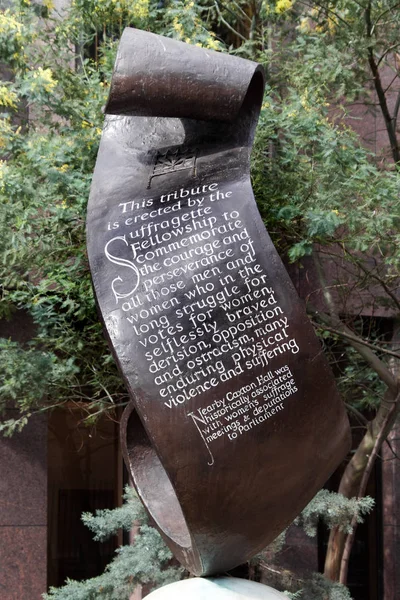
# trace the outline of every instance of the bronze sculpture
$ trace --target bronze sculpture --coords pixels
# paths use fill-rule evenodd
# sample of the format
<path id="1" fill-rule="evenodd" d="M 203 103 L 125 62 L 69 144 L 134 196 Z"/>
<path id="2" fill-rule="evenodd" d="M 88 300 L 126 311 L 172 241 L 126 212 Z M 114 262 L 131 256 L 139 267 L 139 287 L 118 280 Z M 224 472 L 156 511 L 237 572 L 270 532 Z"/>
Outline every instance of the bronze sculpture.
<path id="1" fill-rule="evenodd" d="M 102 139 L 93 180 L 88 213 L 88 250 L 95 292 L 109 342 L 132 399 L 122 418 L 122 441 L 126 463 L 140 497 L 168 545 L 186 568 L 198 575 L 221 573 L 243 562 L 273 540 L 305 506 L 343 458 L 349 447 L 349 426 L 328 365 L 302 305 L 264 227 L 255 204 L 249 176 L 250 153 L 264 89 L 263 69 L 253 62 L 192 46 L 146 32 L 127 29 L 122 36 L 113 76 Z"/>

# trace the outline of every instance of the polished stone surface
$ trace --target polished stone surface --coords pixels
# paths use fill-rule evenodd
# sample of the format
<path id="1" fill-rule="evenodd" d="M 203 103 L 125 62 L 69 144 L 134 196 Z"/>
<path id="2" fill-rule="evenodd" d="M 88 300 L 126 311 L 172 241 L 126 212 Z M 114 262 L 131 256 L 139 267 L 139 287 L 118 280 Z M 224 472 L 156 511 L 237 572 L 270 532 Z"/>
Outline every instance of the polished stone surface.
<path id="1" fill-rule="evenodd" d="M 28 425 L 19 433 L 10 438 L 0 437 L 0 600 L 28 600 L 39 599 L 46 590 L 47 581 L 47 416 L 31 417 Z M 31 317 L 22 311 L 17 311 L 11 320 L 0 319 L 0 337 L 24 344 L 34 336 L 35 330 Z M 12 400 L 5 412 L 4 420 L 19 417 L 18 411 L 13 409 Z"/>
<path id="2" fill-rule="evenodd" d="M 47 419 L 43 417 L 32 417 L 30 423 L 19 433 L 10 438 L 0 437 L 0 527 L 9 526 L 47 526 Z M 10 419 L 19 416 L 16 410 L 7 410 L 5 419 Z"/>
<path id="3" fill-rule="evenodd" d="M 17 526 L 13 527 L 0 527 L 0 600 L 39 600 L 46 590 L 47 584 L 46 580 L 47 576 L 47 526 L 33 527 Z"/>
<path id="4" fill-rule="evenodd" d="M 287 600 L 287 596 L 268 586 L 251 581 L 230 577 L 222 577 L 218 578 L 194 578 L 174 583 L 158 589 L 150 594 L 147 598 L 153 600 Z"/>

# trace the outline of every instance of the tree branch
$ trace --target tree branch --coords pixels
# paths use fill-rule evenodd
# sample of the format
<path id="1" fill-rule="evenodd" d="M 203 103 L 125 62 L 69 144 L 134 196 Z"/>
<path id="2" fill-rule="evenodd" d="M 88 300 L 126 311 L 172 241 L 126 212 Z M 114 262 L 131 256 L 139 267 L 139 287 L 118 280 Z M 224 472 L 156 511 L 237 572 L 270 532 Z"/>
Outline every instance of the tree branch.
<path id="1" fill-rule="evenodd" d="M 377 357 L 367 345 L 363 344 L 363 340 L 354 334 L 341 320 L 338 314 L 332 297 L 326 284 L 319 258 L 318 253 L 314 251 L 313 257 L 320 283 L 330 314 L 323 313 L 319 312 L 314 309 L 314 313 L 319 316 L 320 320 L 325 324 L 335 329 L 343 334 L 347 334 L 350 345 L 355 348 L 364 359 L 375 371 L 393 393 L 397 393 L 397 383 L 387 366 Z"/>
<path id="2" fill-rule="evenodd" d="M 345 25 L 350 28 L 350 23 L 349 23 L 329 6 L 327 5 L 322 4 L 319 2 L 315 2 L 315 3 L 320 9 L 324 10 L 328 13 L 332 14 L 335 17 Z M 299 2 L 299 4 L 302 4 L 307 7 L 311 9 L 313 8 L 313 4 L 308 3 L 308 2 L 304 0 Z"/>
<path id="3" fill-rule="evenodd" d="M 394 449 L 389 438 L 386 438 L 386 443 L 388 446 L 392 454 L 393 455 L 391 459 L 383 459 L 384 462 L 395 459 L 400 460 L 400 458 Z"/>
<path id="4" fill-rule="evenodd" d="M 237 20 L 241 23 L 244 28 L 244 25 L 243 21 L 240 16 L 236 13 L 229 7 L 220 0 L 215 0 L 227 11 Z M 245 12 L 245 16 L 247 16 Z"/>
<path id="5" fill-rule="evenodd" d="M 352 262 L 356 264 L 363 272 L 377 281 L 382 287 L 388 295 L 393 301 L 400 311 L 400 301 L 394 293 L 389 289 L 387 285 L 382 278 L 368 270 L 362 263 L 361 260 L 357 260 L 345 247 L 344 249 L 345 253 L 351 258 Z M 400 91 L 398 96 L 399 105 L 400 107 Z"/>
<path id="6" fill-rule="evenodd" d="M 400 354 L 394 352 L 387 349 L 382 348 L 364 340 L 363 339 L 333 328 L 326 325 L 322 326 L 317 323 L 313 322 L 314 326 L 320 329 L 324 329 L 331 332 L 344 338 L 363 345 L 372 349 L 376 351 L 384 353 L 394 357 L 400 360 Z"/>
<path id="7" fill-rule="evenodd" d="M 359 352 L 359 353 L 364 359 L 375 371 L 392 392 L 397 392 L 397 382 L 383 361 L 381 361 L 363 341 L 362 339 L 355 335 L 340 319 L 335 319 L 329 316 L 328 314 L 315 311 L 314 314 L 318 315 L 321 321 L 328 326 L 331 327 L 341 334 L 345 334 L 351 346 Z"/>
<path id="8" fill-rule="evenodd" d="M 382 61 L 391 51 L 400 46 L 400 42 L 396 42 L 398 43 L 394 44 L 385 50 L 381 56 L 379 58 L 377 62 L 377 66 L 379 67 L 379 66 Z"/>
<path id="9" fill-rule="evenodd" d="M 397 71 L 396 71 L 394 76 L 392 80 L 391 80 L 389 84 L 384 90 L 384 91 L 385 96 L 390 89 L 393 84 L 399 76 Z"/>
<path id="10" fill-rule="evenodd" d="M 387 14 L 393 10 L 400 6 L 400 1 L 393 6 L 385 10 L 377 17 L 375 21 L 372 29 L 374 30 L 379 21 Z"/>
<path id="11" fill-rule="evenodd" d="M 240 33 L 233 28 L 223 17 L 217 2 L 216 0 L 214 3 L 219 17 L 221 21 L 228 29 L 245 42 L 249 41 Z"/>
<path id="12" fill-rule="evenodd" d="M 400 162 L 400 151 L 394 126 L 394 121 L 390 114 L 380 75 L 378 66 L 375 60 L 372 43 L 368 48 L 368 61 L 373 77 L 375 89 L 377 94 L 381 111 L 384 118 L 386 128 L 388 135 L 394 162 L 397 164 Z M 366 10 L 365 14 L 367 30 L 367 38 L 371 39 L 373 34 L 373 28 L 371 20 L 371 1 L 369 1 Z"/>
<path id="13" fill-rule="evenodd" d="M 388 427 L 391 422 L 394 415 L 398 410 L 398 405 L 400 397 L 400 394 L 398 394 L 380 427 L 380 429 L 377 435 L 360 483 L 357 496 L 359 499 L 364 497 L 369 478 L 380 448 L 388 433 Z M 347 536 L 343 552 L 340 568 L 339 582 L 346 585 L 348 571 L 349 559 L 355 536 L 357 525 L 357 515 L 354 515 L 351 524 L 352 532 Z"/>
<path id="14" fill-rule="evenodd" d="M 396 103 L 394 108 L 393 117 L 393 125 L 396 131 L 397 129 L 397 120 L 399 112 L 400 106 L 400 91 L 399 91 L 397 96 Z"/>
<path id="15" fill-rule="evenodd" d="M 346 467 L 341 479 L 338 492 L 348 498 L 359 497 L 362 491 L 362 486 L 366 486 L 367 481 L 383 440 L 387 437 L 396 420 L 400 406 L 400 396 L 398 388 L 395 393 L 387 390 L 375 417 L 370 423 L 365 434 Z M 342 560 L 347 538 L 346 534 L 336 526 L 330 533 L 324 571 L 326 577 L 334 581 L 338 581 L 341 575 L 345 576 L 344 565 L 342 571 Z"/>
<path id="16" fill-rule="evenodd" d="M 252 20 L 249 16 L 241 7 L 238 3 L 233 0 L 232 2 L 234 6 L 238 9 L 243 16 L 244 17 L 245 17 L 251 24 Z"/>

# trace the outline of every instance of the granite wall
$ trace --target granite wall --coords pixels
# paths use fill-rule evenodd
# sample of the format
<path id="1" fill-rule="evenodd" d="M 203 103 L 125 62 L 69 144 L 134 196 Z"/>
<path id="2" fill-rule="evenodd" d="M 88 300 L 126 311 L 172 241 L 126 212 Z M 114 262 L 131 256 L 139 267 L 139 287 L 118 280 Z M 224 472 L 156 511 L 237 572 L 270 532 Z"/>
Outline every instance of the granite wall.
<path id="1" fill-rule="evenodd" d="M 0 437 L 0 600 L 40 600 L 41 594 L 46 591 L 47 575 L 47 418 L 32 418 L 29 425 L 20 433 L 11 438 Z M 8 410 L 8 417 L 12 417 L 14 411 Z"/>
<path id="2" fill-rule="evenodd" d="M 40 600 L 41 594 L 46 591 L 47 575 L 47 417 L 34 417 L 24 429 L 10 438 L 5 438 L 0 433 L 0 600 Z M 32 337 L 34 331 L 33 324 L 29 317 L 20 311 L 9 321 L 0 321 L 0 336 L 24 343 Z M 17 413 L 11 407 L 6 410 L 5 418 L 13 418 Z"/>

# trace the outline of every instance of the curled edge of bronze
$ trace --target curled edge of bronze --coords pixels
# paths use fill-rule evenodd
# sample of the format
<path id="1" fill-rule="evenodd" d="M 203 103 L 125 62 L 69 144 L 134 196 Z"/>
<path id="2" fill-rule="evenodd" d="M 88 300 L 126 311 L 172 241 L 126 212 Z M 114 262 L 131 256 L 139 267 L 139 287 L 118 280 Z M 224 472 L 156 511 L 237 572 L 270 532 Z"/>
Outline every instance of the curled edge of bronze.
<path id="1" fill-rule="evenodd" d="M 188 118 L 197 120 L 231 122 L 237 118 L 245 98 L 252 85 L 252 79 L 256 72 L 263 76 L 263 69 L 258 63 L 222 53 L 204 49 L 144 31 L 126 28 L 121 38 L 111 83 L 110 92 L 105 112 L 109 114 L 130 114 L 142 116 Z"/>
<path id="2" fill-rule="evenodd" d="M 121 442 L 124 461 L 131 477 L 138 495 L 145 507 L 152 521 L 179 562 L 196 575 L 205 575 L 204 565 L 188 526 L 180 504 L 171 481 L 142 422 L 137 414 L 134 401 L 130 401 L 123 413 L 120 426 L 121 430 Z"/>

